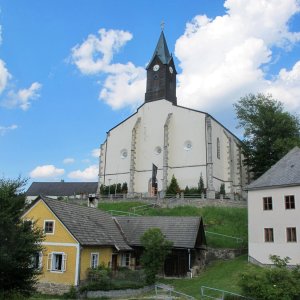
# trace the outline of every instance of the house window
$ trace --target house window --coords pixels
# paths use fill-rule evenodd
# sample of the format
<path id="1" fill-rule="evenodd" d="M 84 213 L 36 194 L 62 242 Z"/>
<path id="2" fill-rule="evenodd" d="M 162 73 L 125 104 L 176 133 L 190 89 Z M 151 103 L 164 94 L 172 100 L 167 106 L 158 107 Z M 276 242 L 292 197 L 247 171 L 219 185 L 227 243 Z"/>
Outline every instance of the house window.
<path id="1" fill-rule="evenodd" d="M 220 140 L 221 139 L 217 138 L 217 158 L 220 159 Z"/>
<path id="2" fill-rule="evenodd" d="M 65 272 L 66 270 L 66 264 L 67 256 L 65 253 L 59 252 L 53 252 L 48 255 L 48 259 L 47 268 L 49 271 L 58 272 Z"/>
<path id="3" fill-rule="evenodd" d="M 286 196 L 285 197 L 285 208 L 288 209 L 295 209 L 295 200 L 294 195 L 288 195 Z"/>
<path id="4" fill-rule="evenodd" d="M 130 264 L 130 253 L 122 253 L 121 258 L 121 266 L 126 267 L 128 267 Z"/>
<path id="5" fill-rule="evenodd" d="M 54 234 L 54 221 L 52 220 L 45 220 L 44 223 L 44 230 L 45 234 Z"/>
<path id="6" fill-rule="evenodd" d="M 263 197 L 263 209 L 266 210 L 272 210 L 272 197 Z"/>
<path id="7" fill-rule="evenodd" d="M 96 269 L 99 264 L 99 253 L 91 253 L 91 268 Z"/>
<path id="8" fill-rule="evenodd" d="M 265 242 L 274 242 L 273 229 L 274 228 L 264 228 Z"/>
<path id="9" fill-rule="evenodd" d="M 287 237 L 287 242 L 297 242 L 296 229 L 295 227 L 290 227 L 286 229 Z"/>
<path id="10" fill-rule="evenodd" d="M 42 259 L 43 257 L 42 252 L 37 252 L 33 255 L 32 260 L 32 266 L 33 268 L 38 270 L 42 269 Z"/>

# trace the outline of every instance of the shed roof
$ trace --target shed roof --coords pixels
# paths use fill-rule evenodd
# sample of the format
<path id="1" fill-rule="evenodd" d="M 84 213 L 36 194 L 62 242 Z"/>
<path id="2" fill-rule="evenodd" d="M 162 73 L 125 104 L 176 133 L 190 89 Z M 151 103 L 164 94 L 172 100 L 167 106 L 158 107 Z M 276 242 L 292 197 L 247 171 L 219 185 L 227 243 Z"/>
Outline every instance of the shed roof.
<path id="1" fill-rule="evenodd" d="M 267 188 L 279 187 L 284 186 L 289 186 L 300 185 L 300 149 L 297 147 L 295 147 L 261 176 L 256 180 L 246 187 L 246 190 L 262 189 Z"/>
<path id="2" fill-rule="evenodd" d="M 117 216 L 116 219 L 120 226 L 123 232 L 126 237 L 128 244 L 132 246 L 141 246 L 140 237 L 150 228 L 159 228 L 162 232 L 167 240 L 172 241 L 174 247 L 179 248 L 195 248 L 197 239 L 198 233 L 200 229 L 201 221 L 201 217 L 142 217 L 137 217 Z"/>
<path id="3" fill-rule="evenodd" d="M 27 196 L 36 196 L 40 195 L 53 196 L 69 196 L 81 194 L 95 194 L 97 190 L 98 182 L 33 182 L 29 188 L 26 193 Z"/>
<path id="4" fill-rule="evenodd" d="M 131 247 L 127 244 L 115 222 L 109 214 L 97 209 L 68 203 L 60 201 L 41 196 L 35 201 L 42 200 L 73 235 L 81 245 L 93 245 L 114 246 L 119 250 L 131 250 Z"/>

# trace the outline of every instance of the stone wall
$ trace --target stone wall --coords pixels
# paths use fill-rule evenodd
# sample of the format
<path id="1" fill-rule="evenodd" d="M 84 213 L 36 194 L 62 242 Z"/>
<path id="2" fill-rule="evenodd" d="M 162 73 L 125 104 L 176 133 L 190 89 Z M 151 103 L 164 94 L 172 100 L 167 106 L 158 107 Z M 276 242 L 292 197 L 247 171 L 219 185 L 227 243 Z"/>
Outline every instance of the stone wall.
<path id="1" fill-rule="evenodd" d="M 152 286 L 148 286 L 143 288 L 137 289 L 115 290 L 105 291 L 89 291 L 86 293 L 86 297 L 89 298 L 99 298 L 103 297 L 108 298 L 120 298 L 127 299 L 130 297 L 136 296 L 150 291 L 154 289 L 154 287 Z"/>
<path id="2" fill-rule="evenodd" d="M 230 249 L 224 248 L 226 249 L 218 248 L 208 248 L 206 253 L 206 257 L 205 258 L 206 264 L 208 264 L 213 261 L 218 260 L 225 260 L 234 259 L 234 258 L 246 253 L 247 253 L 247 249 Z"/>
<path id="3" fill-rule="evenodd" d="M 61 295 L 67 292 L 69 292 L 71 286 L 69 285 L 60 284 L 54 283 L 38 282 L 36 285 L 36 287 L 37 291 L 43 294 L 56 295 Z"/>

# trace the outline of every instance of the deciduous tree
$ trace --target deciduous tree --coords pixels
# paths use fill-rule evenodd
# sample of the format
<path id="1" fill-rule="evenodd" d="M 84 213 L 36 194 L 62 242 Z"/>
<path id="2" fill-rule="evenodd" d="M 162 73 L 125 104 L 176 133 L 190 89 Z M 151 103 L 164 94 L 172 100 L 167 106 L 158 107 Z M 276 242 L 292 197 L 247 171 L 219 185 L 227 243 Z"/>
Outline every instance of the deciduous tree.
<path id="1" fill-rule="evenodd" d="M 285 111 L 282 103 L 272 98 L 272 95 L 256 94 L 258 95 L 249 94 L 238 101 L 234 106 L 239 124 L 237 126 L 244 129 L 244 152 L 246 157 L 245 162 L 249 167 L 255 178 L 259 177 L 296 145 L 300 146 L 300 125 L 298 117 Z"/>
<path id="2" fill-rule="evenodd" d="M 166 240 L 164 236 L 159 228 L 151 228 L 142 235 L 141 240 L 142 245 L 144 249 L 141 259 L 142 264 L 145 270 L 147 284 L 152 284 L 155 282 L 156 274 L 160 271 L 163 266 L 166 256 L 171 252 L 172 242 Z"/>

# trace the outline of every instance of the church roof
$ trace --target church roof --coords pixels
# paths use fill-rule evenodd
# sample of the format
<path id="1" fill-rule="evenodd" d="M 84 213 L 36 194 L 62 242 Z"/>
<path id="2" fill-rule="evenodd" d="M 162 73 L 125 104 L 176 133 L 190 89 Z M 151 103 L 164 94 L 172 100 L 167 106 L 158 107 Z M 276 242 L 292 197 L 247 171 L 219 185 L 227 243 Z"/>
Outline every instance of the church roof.
<path id="1" fill-rule="evenodd" d="M 162 30 L 157 45 L 155 49 L 152 57 L 146 69 L 147 69 L 155 57 L 157 56 L 163 64 L 168 64 L 172 58 L 168 49 L 167 43 L 164 34 Z"/>
<path id="2" fill-rule="evenodd" d="M 27 196 L 36 196 L 40 195 L 55 196 L 69 196 L 81 194 L 95 194 L 97 190 L 98 182 L 33 182 L 29 188 L 26 193 Z"/>
<path id="3" fill-rule="evenodd" d="M 283 186 L 300 185 L 300 149 L 297 147 L 295 147 L 261 176 L 256 180 L 246 187 L 246 190 L 251 190 L 267 188 L 278 187 Z"/>

